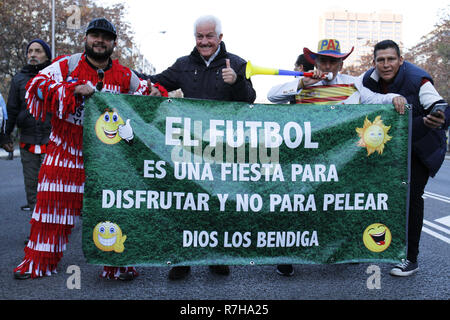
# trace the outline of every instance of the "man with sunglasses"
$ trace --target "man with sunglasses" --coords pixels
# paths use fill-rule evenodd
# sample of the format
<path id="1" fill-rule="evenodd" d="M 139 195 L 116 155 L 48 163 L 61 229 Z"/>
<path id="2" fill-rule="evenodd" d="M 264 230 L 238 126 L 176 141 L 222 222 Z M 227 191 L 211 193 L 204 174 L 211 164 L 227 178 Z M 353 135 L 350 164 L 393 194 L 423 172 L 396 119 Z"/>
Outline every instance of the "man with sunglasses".
<path id="1" fill-rule="evenodd" d="M 105 91 L 120 94 L 147 94 L 149 90 L 146 81 L 142 81 L 128 68 L 119 64 L 118 60 L 112 60 L 111 56 L 117 44 L 117 33 L 114 25 L 104 18 L 92 19 L 87 28 L 85 38 L 85 52 L 76 54 L 63 56 L 57 59 L 27 84 L 27 108 L 36 119 L 45 120 L 47 111 L 52 113 L 52 130 L 46 156 L 40 171 L 37 201 L 31 220 L 31 230 L 23 261 L 14 270 L 15 279 L 39 278 L 54 273 L 66 247 L 76 217 L 80 216 L 82 208 L 83 192 L 85 178 L 84 174 L 82 148 L 83 126 L 83 101 L 97 91 Z M 131 280 L 138 275 L 134 267 L 104 267 L 101 277 L 125 280 Z"/>

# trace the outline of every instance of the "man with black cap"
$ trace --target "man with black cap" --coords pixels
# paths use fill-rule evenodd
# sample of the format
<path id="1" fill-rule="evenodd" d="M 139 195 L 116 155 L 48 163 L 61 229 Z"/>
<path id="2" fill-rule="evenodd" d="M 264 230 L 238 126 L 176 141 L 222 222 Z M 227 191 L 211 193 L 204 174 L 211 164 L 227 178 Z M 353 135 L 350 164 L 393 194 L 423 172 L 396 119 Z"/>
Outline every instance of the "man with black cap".
<path id="1" fill-rule="evenodd" d="M 31 220 L 31 230 L 23 261 L 14 270 L 15 279 L 39 278 L 54 273 L 66 247 L 75 219 L 81 213 L 85 178 L 84 171 L 82 149 L 83 125 L 83 101 L 97 91 L 127 94 L 148 94 L 147 82 L 141 80 L 129 69 L 110 57 L 116 45 L 117 33 L 115 27 L 107 19 L 99 18 L 91 21 L 87 27 L 85 39 L 85 52 L 77 54 L 62 56 L 41 72 L 27 84 L 27 107 L 34 117 L 45 121 L 47 111 L 52 113 L 52 130 L 46 156 L 40 170 L 37 201 Z M 102 277 L 126 280 L 132 280 L 137 274 L 135 267 L 104 267 Z"/>
<path id="2" fill-rule="evenodd" d="M 51 116 L 49 114 L 45 122 L 35 120 L 26 108 L 25 93 L 25 86 L 30 79 L 37 75 L 38 72 L 49 65 L 52 58 L 51 54 L 51 50 L 47 43 L 40 39 L 34 39 L 28 43 L 26 50 L 27 58 L 27 64 L 12 78 L 7 103 L 8 119 L 5 130 L 6 137 L 4 147 L 8 151 L 13 151 L 13 142 L 11 138 L 11 134 L 16 126 L 20 129 L 20 151 L 27 202 L 27 203 L 20 208 L 24 211 L 33 210 L 36 200 L 39 169 L 44 157 L 46 150 L 46 145 L 49 139 L 51 128 L 50 120 Z"/>

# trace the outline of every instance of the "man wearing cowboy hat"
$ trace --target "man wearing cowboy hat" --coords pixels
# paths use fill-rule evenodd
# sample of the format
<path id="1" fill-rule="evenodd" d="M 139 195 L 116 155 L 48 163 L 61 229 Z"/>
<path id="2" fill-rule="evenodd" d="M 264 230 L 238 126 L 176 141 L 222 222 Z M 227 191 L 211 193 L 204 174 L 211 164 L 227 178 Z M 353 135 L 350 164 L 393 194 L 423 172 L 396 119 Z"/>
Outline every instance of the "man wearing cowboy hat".
<path id="1" fill-rule="evenodd" d="M 317 53 L 313 52 L 307 48 L 303 49 L 305 59 L 316 66 L 312 77 L 301 77 L 287 83 L 275 86 L 269 91 L 268 96 L 269 101 L 276 103 L 285 103 L 295 97 L 295 103 L 300 104 L 388 104 L 393 103 L 394 105 L 406 103 L 404 98 L 397 94 L 388 94 L 384 95 L 375 93 L 363 86 L 361 77 L 356 77 L 339 73 L 342 69 L 344 60 L 353 52 L 353 46 L 349 53 L 341 53 L 340 42 L 336 39 L 323 39 L 319 41 Z"/>
<path id="2" fill-rule="evenodd" d="M 335 39 L 324 39 L 319 41 L 317 54 L 311 51 L 307 48 L 303 50 L 306 60 L 315 65 L 315 69 L 312 77 L 306 77 L 298 78 L 290 82 L 273 87 L 268 94 L 268 98 L 271 102 L 278 103 L 283 103 L 291 101 L 294 96 L 296 104 L 390 104 L 405 106 L 407 100 L 402 96 L 398 94 L 381 94 L 373 92 L 362 85 L 362 76 L 358 77 L 342 74 L 340 72 L 343 66 L 343 61 L 353 52 L 353 46 L 349 53 L 341 53 L 340 42 Z M 294 272 L 293 266 L 289 264 L 277 265 L 277 273 L 284 276 L 292 276 Z"/>

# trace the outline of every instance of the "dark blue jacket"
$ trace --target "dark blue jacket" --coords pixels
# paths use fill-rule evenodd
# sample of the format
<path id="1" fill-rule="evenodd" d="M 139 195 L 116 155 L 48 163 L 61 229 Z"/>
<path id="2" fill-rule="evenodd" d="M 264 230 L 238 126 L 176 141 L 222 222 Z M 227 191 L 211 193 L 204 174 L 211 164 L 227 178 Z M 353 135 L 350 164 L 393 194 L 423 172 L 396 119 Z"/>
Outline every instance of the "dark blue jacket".
<path id="1" fill-rule="evenodd" d="M 428 79 L 432 84 L 433 81 L 430 75 L 422 69 L 406 61 L 404 61 L 399 70 L 392 83 L 387 86 L 387 92 L 383 92 L 380 82 L 371 77 L 374 71 L 373 67 L 365 73 L 363 80 L 364 86 L 375 92 L 382 93 L 396 93 L 404 96 L 412 107 L 412 150 L 428 168 L 430 176 L 435 176 L 443 162 L 445 158 L 446 148 L 446 140 L 445 131 L 448 127 L 450 122 L 450 107 L 445 111 L 446 121 L 443 129 L 431 129 L 424 124 L 423 118 L 431 109 L 425 110 L 420 103 L 419 93 L 423 78 Z"/>
<path id="2" fill-rule="evenodd" d="M 220 44 L 220 50 L 218 54 L 208 67 L 206 65 L 196 48 L 192 51 L 190 55 L 178 58 L 173 65 L 161 73 L 147 77 L 154 83 L 159 83 L 169 91 L 180 89 L 182 90 L 185 98 L 206 99 L 210 100 L 237 101 L 253 103 L 256 98 L 256 93 L 250 80 L 245 78 L 246 61 L 238 56 L 226 51 L 223 40 Z M 231 68 L 233 68 L 237 75 L 237 81 L 232 85 L 225 83 L 222 77 L 222 70 L 226 65 L 225 59 L 230 59 Z"/>

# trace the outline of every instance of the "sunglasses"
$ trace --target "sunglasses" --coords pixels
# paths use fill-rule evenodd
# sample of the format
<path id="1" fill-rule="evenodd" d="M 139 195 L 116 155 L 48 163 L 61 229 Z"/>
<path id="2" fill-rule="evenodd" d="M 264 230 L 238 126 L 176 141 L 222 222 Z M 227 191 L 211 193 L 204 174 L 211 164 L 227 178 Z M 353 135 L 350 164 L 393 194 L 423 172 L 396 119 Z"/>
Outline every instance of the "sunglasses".
<path id="1" fill-rule="evenodd" d="M 97 91 L 101 91 L 103 87 L 104 71 L 102 69 L 98 69 L 97 72 L 98 77 L 98 81 L 96 85 L 96 87 Z"/>

